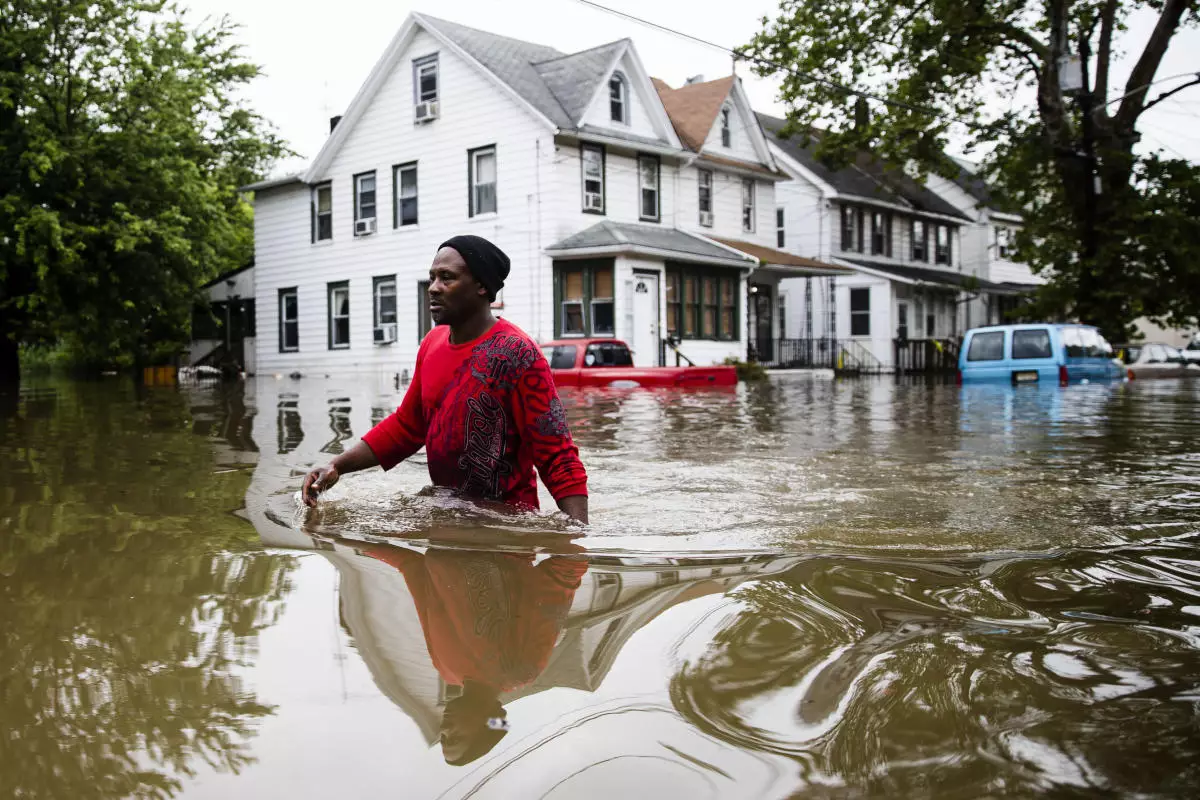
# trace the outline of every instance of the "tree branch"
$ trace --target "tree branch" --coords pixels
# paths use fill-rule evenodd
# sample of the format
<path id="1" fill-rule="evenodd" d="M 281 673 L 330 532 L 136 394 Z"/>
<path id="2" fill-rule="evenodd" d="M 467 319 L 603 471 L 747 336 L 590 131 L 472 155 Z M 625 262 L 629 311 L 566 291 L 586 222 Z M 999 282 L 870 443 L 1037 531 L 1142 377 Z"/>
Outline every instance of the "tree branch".
<path id="1" fill-rule="evenodd" d="M 1133 131 L 1134 124 L 1144 109 L 1146 94 L 1174 33 L 1178 28 L 1183 15 L 1193 0 L 1165 0 L 1162 12 L 1142 54 L 1133 69 L 1126 84 L 1126 95 L 1115 117 L 1115 126 L 1118 132 L 1127 134 Z"/>
<path id="2" fill-rule="evenodd" d="M 1095 93 L 1102 103 L 1107 99 L 1112 39 L 1115 23 L 1115 17 L 1118 0 L 1107 0 L 1101 14 L 1101 30 L 1097 56 Z"/>
<path id="3" fill-rule="evenodd" d="M 1185 89 L 1193 86 L 1200 85 L 1200 73 L 1197 73 L 1197 78 L 1174 88 L 1169 91 L 1162 94 L 1157 97 L 1152 101 L 1144 105 L 1142 109 L 1142 114 L 1146 111 L 1177 93 Z"/>

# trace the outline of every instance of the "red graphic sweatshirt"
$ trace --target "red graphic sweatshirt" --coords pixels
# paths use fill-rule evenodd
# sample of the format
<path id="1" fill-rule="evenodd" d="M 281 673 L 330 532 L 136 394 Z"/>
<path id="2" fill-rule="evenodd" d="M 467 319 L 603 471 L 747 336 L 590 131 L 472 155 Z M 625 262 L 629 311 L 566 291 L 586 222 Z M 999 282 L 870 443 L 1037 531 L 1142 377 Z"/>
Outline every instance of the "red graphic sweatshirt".
<path id="1" fill-rule="evenodd" d="M 555 388 L 550 368 L 536 343 L 516 326 L 502 319 L 475 341 L 451 345 L 449 326 L 436 326 L 420 345 L 414 377 L 399 409 L 362 437 L 386 471 L 425 446 L 432 484 L 456 489 L 466 496 L 538 509 L 535 468 L 556 501 L 569 496 L 587 494 L 587 477 L 568 429 L 565 410 Z"/>

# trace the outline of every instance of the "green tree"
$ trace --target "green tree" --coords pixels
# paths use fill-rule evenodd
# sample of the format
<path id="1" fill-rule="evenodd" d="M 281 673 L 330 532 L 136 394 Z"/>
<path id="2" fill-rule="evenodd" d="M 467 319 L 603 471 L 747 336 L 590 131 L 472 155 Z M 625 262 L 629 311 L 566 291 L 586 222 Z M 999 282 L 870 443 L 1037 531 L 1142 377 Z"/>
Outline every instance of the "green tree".
<path id="1" fill-rule="evenodd" d="M 57 342 L 69 346 L 84 363 L 115 365 L 174 354 L 188 339 L 190 316 L 200 285 L 226 269 L 244 264 L 253 253 L 252 210 L 236 188 L 255 179 L 287 149 L 238 94 L 259 72 L 231 41 L 236 29 L 227 19 L 191 28 L 182 11 L 156 0 L 0 0 L 0 385 L 18 380 L 20 344 Z"/>
<path id="2" fill-rule="evenodd" d="M 818 123 L 830 126 L 830 135 L 821 137 L 820 152 L 835 161 L 866 148 L 888 161 L 952 177 L 960 169 L 944 152 L 952 138 L 986 154 L 983 173 L 995 187 L 1000 202 L 1023 214 L 1027 223 L 1017 242 L 1019 256 L 1051 281 L 1038 298 L 1041 313 L 1069 316 L 1100 325 L 1109 336 L 1124 339 L 1133 320 L 1144 315 L 1176 325 L 1196 325 L 1200 302 L 1200 169 L 1186 161 L 1136 153 L 1139 120 L 1151 107 L 1200 79 L 1154 86 L 1161 62 L 1173 35 L 1200 22 L 1195 0 L 862 0 L 837 3 L 782 0 L 778 15 L 742 50 L 761 75 L 779 75 L 789 112 L 787 132 L 800 135 Z M 1122 52 L 1128 20 L 1134 13 L 1156 16 L 1153 32 L 1140 52 L 1131 53 L 1133 66 L 1124 87 L 1111 85 L 1115 57 Z M 1082 90 L 1065 92 L 1059 82 L 1068 56 L 1080 57 Z"/>

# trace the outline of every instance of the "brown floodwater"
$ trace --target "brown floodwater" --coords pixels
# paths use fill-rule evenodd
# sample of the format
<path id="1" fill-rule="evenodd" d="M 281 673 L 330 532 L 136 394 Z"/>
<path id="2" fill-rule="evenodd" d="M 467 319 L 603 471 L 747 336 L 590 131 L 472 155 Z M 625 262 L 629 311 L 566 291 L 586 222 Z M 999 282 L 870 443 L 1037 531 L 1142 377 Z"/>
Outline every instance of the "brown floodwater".
<path id="1" fill-rule="evenodd" d="M 558 514 L 506 515 L 428 491 L 422 455 L 392 471 L 350 475 L 309 513 L 296 500 L 301 474 L 349 445 L 399 401 L 389 380 L 253 379 L 244 385 L 142 388 L 123 382 L 31 381 L 0 416 L 0 796 L 42 798 L 402 797 L 407 798 L 696 798 L 1072 796 L 1197 796 L 1200 785 L 1200 381 L 1011 389 L 787 376 L 728 392 L 575 394 L 564 398 L 591 480 L 593 525 L 575 530 Z"/>

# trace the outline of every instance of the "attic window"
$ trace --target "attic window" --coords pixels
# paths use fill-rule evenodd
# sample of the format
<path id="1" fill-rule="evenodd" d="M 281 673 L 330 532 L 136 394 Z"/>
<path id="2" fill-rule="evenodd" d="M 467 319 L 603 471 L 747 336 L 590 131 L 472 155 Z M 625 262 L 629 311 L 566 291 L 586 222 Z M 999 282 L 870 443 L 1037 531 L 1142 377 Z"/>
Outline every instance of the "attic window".
<path id="1" fill-rule="evenodd" d="M 727 105 L 721 109 L 721 140 L 722 146 L 727 148 L 731 146 L 731 124 L 730 120 L 731 116 L 731 110 Z"/>
<path id="2" fill-rule="evenodd" d="M 611 120 L 623 124 L 628 124 L 628 88 L 624 76 L 619 72 L 614 72 L 609 82 L 610 100 L 610 110 Z"/>

